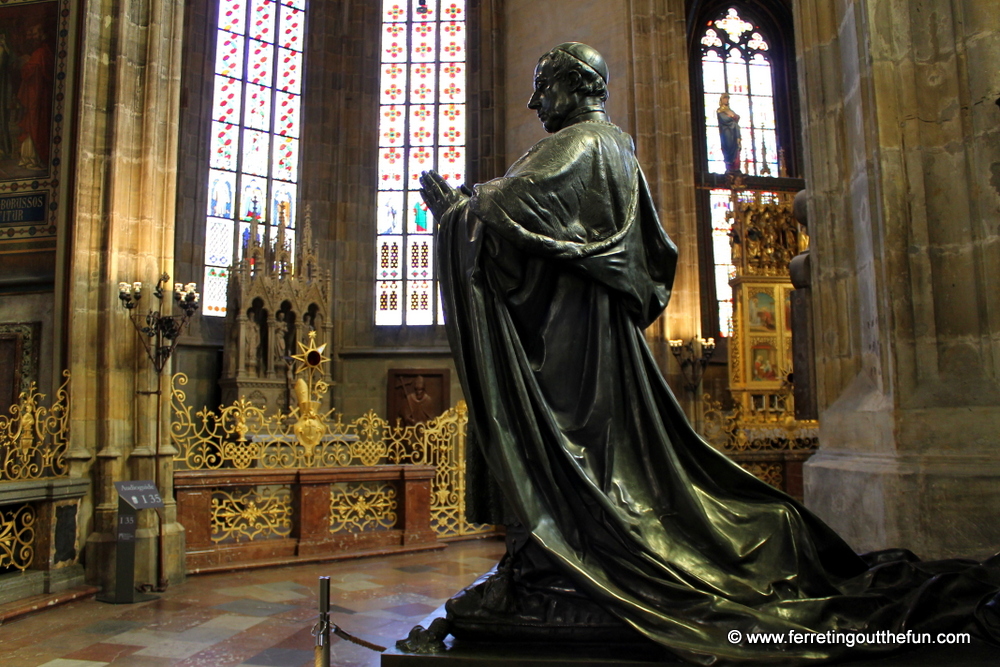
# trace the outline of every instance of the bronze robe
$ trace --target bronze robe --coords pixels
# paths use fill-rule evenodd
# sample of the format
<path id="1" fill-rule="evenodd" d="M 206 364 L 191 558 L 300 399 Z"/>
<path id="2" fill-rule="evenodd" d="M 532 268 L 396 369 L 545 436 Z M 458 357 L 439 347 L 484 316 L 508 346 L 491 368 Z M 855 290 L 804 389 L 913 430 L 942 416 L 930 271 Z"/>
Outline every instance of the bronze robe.
<path id="1" fill-rule="evenodd" d="M 873 568 L 828 527 L 796 501 L 749 474 L 703 441 L 693 430 L 662 377 L 642 334 L 667 305 L 677 257 L 676 248 L 662 231 L 629 136 L 608 122 L 575 123 L 540 141 L 501 178 L 476 186 L 472 199 L 453 206 L 441 219 L 439 261 L 450 342 L 471 415 L 473 475 L 480 455 L 513 512 L 546 554 L 580 589 L 629 626 L 686 660 L 704 664 L 750 661 L 789 664 L 843 655 L 847 646 L 824 644 L 734 645 L 727 640 L 728 631 L 755 632 L 915 629 L 945 623 L 950 631 L 974 625 L 972 609 L 980 599 L 998 592 L 999 569 L 963 562 L 943 575 L 901 552 L 879 556 L 891 562 Z M 962 599 L 967 606 L 961 620 L 923 613 L 926 596 Z M 854 650 L 884 652 L 894 646 L 874 645 Z M 472 478 L 468 485 L 481 490 L 487 486 Z"/>

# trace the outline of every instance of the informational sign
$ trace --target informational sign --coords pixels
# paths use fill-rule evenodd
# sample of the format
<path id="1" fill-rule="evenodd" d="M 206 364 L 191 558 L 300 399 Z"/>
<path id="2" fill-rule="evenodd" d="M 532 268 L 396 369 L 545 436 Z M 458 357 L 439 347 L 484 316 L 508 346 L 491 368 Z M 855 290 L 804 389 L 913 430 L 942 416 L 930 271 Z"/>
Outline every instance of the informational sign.
<path id="1" fill-rule="evenodd" d="M 120 498 L 125 500 L 135 510 L 155 508 L 162 508 L 164 505 L 158 490 L 153 481 L 147 480 L 133 481 L 115 482 L 114 484 L 119 494 Z"/>
<path id="2" fill-rule="evenodd" d="M 97 596 L 97 600 L 117 604 L 125 604 L 155 599 L 159 596 L 140 593 L 135 590 L 135 541 L 138 511 L 165 507 L 162 498 L 154 482 L 150 480 L 134 480 L 114 483 L 119 496 L 116 542 L 116 579 L 113 591 L 104 591 Z"/>
<path id="3" fill-rule="evenodd" d="M 136 530 L 136 516 L 134 512 L 119 512 L 117 526 L 117 540 L 120 542 L 134 542 Z"/>

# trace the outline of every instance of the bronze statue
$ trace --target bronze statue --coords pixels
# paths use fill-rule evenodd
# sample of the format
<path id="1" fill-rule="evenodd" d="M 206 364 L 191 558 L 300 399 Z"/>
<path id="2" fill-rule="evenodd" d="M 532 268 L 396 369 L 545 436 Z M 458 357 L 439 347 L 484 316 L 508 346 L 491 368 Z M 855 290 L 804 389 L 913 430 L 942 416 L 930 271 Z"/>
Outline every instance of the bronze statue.
<path id="1" fill-rule="evenodd" d="M 610 122 L 604 108 L 609 71 L 600 53 L 581 43 L 561 44 L 539 59 L 530 103 L 550 136 L 538 142 L 501 177 L 461 192 L 430 171 L 421 177 L 424 199 L 440 225 L 438 250 L 450 342 L 470 412 L 468 481 L 471 521 L 506 523 L 508 550 L 494 575 L 449 601 L 447 620 L 414 632 L 399 648 L 417 651 L 449 632 L 459 639 L 637 642 L 702 665 L 746 661 L 787 664 L 838 657 L 850 651 L 872 656 L 898 647 L 893 644 L 747 642 L 750 633 L 947 629 L 985 634 L 988 622 L 1000 638 L 999 598 L 1000 567 L 966 563 L 923 564 L 902 550 L 859 557 L 842 539 L 799 503 L 754 477 L 703 441 L 693 430 L 660 373 L 642 334 L 667 305 L 677 259 L 676 248 L 662 230 L 630 137 Z M 930 600 L 920 585 L 947 571 Z"/>

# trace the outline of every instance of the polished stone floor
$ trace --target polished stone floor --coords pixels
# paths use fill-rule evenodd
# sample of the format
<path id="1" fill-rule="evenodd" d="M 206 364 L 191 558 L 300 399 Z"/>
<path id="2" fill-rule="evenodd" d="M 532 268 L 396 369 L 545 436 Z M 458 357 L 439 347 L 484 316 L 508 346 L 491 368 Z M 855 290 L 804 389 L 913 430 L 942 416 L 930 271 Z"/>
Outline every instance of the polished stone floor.
<path id="1" fill-rule="evenodd" d="M 316 595 L 319 576 L 331 577 L 331 620 L 346 631 L 375 644 L 390 647 L 459 590 L 493 567 L 503 551 L 502 541 L 480 540 L 451 544 L 443 551 L 195 576 L 166 590 L 157 601 L 118 606 L 99 602 L 89 597 L 0 624 L 0 667 L 219 667 L 242 666 L 304 667 L 314 666 L 314 638 L 309 634 L 318 613 Z M 846 661 L 844 667 L 989 667 L 1000 665 L 1000 649 L 977 642 L 974 646 L 933 646 L 905 652 L 880 660 Z M 482 667 L 484 658 L 519 667 L 624 664 L 641 667 L 653 663 L 591 654 L 551 655 L 535 649 L 505 645 L 469 663 L 461 650 L 444 661 L 454 667 L 472 664 Z M 381 654 L 334 637 L 331 647 L 331 664 L 340 667 L 378 667 Z M 409 667 L 396 657 L 386 656 L 390 664 Z"/>
<path id="2" fill-rule="evenodd" d="M 159 600 L 118 606 L 86 598 L 10 621 L 0 626 L 0 667 L 197 667 L 256 666 L 301 667 L 314 665 L 312 627 L 318 613 L 316 594 L 319 576 L 331 577 L 331 620 L 349 633 L 383 646 L 390 646 L 453 594 L 493 567 L 504 550 L 502 541 L 478 540 L 451 544 L 444 551 L 194 576 L 162 593 Z M 331 644 L 332 664 L 342 667 L 376 667 L 380 654 L 337 638 Z"/>

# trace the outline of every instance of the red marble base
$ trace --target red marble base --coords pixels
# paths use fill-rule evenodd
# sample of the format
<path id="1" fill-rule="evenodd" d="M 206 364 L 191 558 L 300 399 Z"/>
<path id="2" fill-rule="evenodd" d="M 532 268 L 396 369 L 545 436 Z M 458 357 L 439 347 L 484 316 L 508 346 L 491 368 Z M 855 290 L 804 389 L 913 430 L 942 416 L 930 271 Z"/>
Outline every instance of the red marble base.
<path id="1" fill-rule="evenodd" d="M 323 469 L 179 471 L 174 474 L 174 485 L 178 507 L 178 520 L 186 529 L 186 569 L 188 573 L 219 571 L 264 566 L 412 552 L 444 548 L 430 526 L 431 484 L 436 470 L 432 466 L 386 466 L 330 468 Z M 263 485 L 287 485 L 292 489 L 293 503 L 292 531 L 288 538 L 256 540 L 242 543 L 220 544 L 212 540 L 212 490 Z M 396 523 L 391 529 L 330 533 L 331 485 L 338 482 L 387 482 L 395 485 L 397 494 Z"/>

